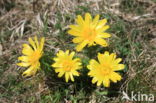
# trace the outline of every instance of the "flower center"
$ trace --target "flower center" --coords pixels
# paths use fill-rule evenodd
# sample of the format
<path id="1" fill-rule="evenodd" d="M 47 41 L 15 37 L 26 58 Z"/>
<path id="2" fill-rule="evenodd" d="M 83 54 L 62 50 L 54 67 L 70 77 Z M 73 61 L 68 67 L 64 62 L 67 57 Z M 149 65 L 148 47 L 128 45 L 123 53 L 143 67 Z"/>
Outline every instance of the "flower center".
<path id="1" fill-rule="evenodd" d="M 103 64 L 100 69 L 101 74 L 104 75 L 108 75 L 112 72 L 112 68 L 108 65 L 107 64 Z"/>
<path id="2" fill-rule="evenodd" d="M 73 63 L 71 61 L 67 61 L 67 60 L 63 62 L 63 64 L 64 70 L 68 72 L 71 71 Z"/>
<path id="3" fill-rule="evenodd" d="M 31 64 L 35 64 L 40 58 L 41 57 L 41 53 L 38 51 L 34 51 L 30 58 L 31 58 L 30 61 Z"/>
<path id="4" fill-rule="evenodd" d="M 96 36 L 96 33 L 95 28 L 85 28 L 83 32 L 83 34 L 84 38 L 90 41 L 90 40 L 94 40 Z"/>

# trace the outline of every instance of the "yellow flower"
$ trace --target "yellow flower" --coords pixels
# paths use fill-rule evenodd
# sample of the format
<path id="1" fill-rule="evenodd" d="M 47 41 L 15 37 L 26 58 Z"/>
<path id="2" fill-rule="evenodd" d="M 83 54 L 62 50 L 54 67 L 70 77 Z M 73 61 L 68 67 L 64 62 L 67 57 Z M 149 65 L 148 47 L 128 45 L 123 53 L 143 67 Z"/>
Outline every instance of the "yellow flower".
<path id="1" fill-rule="evenodd" d="M 105 38 L 109 38 L 111 36 L 110 34 L 105 32 L 109 27 L 110 26 L 106 25 L 107 21 L 106 19 L 99 20 L 99 15 L 97 15 L 92 21 L 92 18 L 90 14 L 88 13 L 85 14 L 85 19 L 82 18 L 82 16 L 78 15 L 76 21 L 77 25 L 70 25 L 70 30 L 67 32 L 71 35 L 75 36 L 75 38 L 73 40 L 74 43 L 78 43 L 78 44 L 76 48 L 77 51 L 81 51 L 86 45 L 90 46 L 98 44 L 104 47 L 108 46 L 107 42 L 106 42 Z"/>
<path id="2" fill-rule="evenodd" d="M 34 38 L 34 42 L 31 37 L 30 39 L 29 37 L 29 41 L 30 45 L 26 44 L 23 44 L 23 51 L 22 49 L 23 56 L 21 56 L 17 59 L 22 61 L 21 63 L 17 63 L 18 66 L 25 67 L 30 67 L 23 73 L 23 77 L 24 75 L 25 77 L 35 75 L 38 69 L 39 71 L 40 67 L 40 63 L 39 60 L 41 56 L 42 56 L 44 43 L 45 40 L 42 36 L 40 43 L 39 42 L 36 36 Z"/>
<path id="3" fill-rule="evenodd" d="M 124 68 L 124 64 L 119 64 L 119 61 L 120 63 L 122 59 L 120 58 L 116 58 L 116 54 L 115 53 L 109 54 L 110 53 L 106 51 L 104 54 L 102 54 L 98 53 L 98 61 L 100 62 L 95 61 L 97 60 L 92 59 L 87 67 L 90 70 L 88 74 L 91 77 L 93 77 L 92 82 L 93 84 L 97 82 L 97 86 L 100 86 L 102 83 L 105 87 L 109 87 L 110 85 L 110 81 L 115 82 L 116 84 L 116 82 L 121 80 L 123 78 L 117 73 L 116 72 L 116 71 L 123 70 Z"/>
<path id="4" fill-rule="evenodd" d="M 68 49 L 66 52 L 64 52 L 60 50 L 57 54 L 57 56 L 58 57 L 54 58 L 55 63 L 51 65 L 53 66 L 52 67 L 56 68 L 55 69 L 55 72 L 60 74 L 58 74 L 58 77 L 62 77 L 65 73 L 65 79 L 67 83 L 70 78 L 72 82 L 73 81 L 74 81 L 73 75 L 78 76 L 79 76 L 79 73 L 76 71 L 79 70 L 81 67 L 81 63 L 79 58 L 77 58 L 73 59 L 73 58 L 75 54 L 75 52 L 71 52 L 70 54 Z"/>

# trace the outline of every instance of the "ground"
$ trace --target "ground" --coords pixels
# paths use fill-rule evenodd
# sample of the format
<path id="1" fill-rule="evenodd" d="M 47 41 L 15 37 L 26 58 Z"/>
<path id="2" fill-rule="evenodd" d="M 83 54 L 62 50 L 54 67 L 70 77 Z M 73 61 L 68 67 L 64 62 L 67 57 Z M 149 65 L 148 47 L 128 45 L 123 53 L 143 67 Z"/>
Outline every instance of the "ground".
<path id="1" fill-rule="evenodd" d="M 122 103 L 133 103 L 125 100 L 121 100 L 122 96 L 122 91 L 125 91 L 129 96 L 133 90 L 135 93 L 152 94 L 156 95 L 156 14 L 156 0 L 84 0 L 27 0 L 23 1 L 19 0 L 1 0 L 0 3 L 0 74 L 0 102 L 3 103 Z M 83 75 L 73 82 L 65 83 L 64 78 L 57 78 L 57 74 L 53 70 L 51 66 L 52 59 L 58 50 L 65 50 L 67 49 L 74 50 L 75 45 L 71 41 L 73 37 L 67 34 L 68 26 L 70 24 L 74 24 L 76 15 L 83 15 L 87 12 L 91 13 L 94 16 L 100 13 L 101 19 L 106 17 L 111 28 L 107 31 L 113 36 L 109 40 L 110 46 L 104 49 L 100 46 L 90 47 L 86 49 L 81 53 L 77 54 L 83 58 L 84 68 L 88 63 L 88 59 L 92 58 L 96 58 L 94 52 L 101 52 L 106 51 L 115 52 L 119 57 L 123 59 L 123 63 L 126 65 L 125 69 L 120 74 L 124 77 L 120 82 L 111 84 L 110 88 L 106 88 L 102 86 L 98 87 L 90 82 L 92 79 Z M 27 78 L 22 77 L 22 72 L 26 69 L 17 66 L 16 63 L 18 62 L 17 58 L 21 55 L 22 44 L 27 42 L 28 37 L 33 37 L 35 34 L 39 37 L 44 36 L 46 40 L 43 57 L 40 59 L 42 71 L 40 71 L 34 76 Z M 87 70 L 82 72 L 86 74 Z M 144 101 L 140 102 L 144 103 Z"/>

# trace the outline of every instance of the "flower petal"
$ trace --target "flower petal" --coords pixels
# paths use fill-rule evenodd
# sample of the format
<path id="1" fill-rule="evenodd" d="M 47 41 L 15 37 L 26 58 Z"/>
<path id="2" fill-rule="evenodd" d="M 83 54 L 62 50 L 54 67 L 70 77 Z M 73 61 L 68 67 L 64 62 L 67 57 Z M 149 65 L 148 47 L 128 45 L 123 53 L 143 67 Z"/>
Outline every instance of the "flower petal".
<path id="1" fill-rule="evenodd" d="M 58 76 L 59 78 L 63 76 L 64 74 L 64 72 L 60 71 L 62 72 L 59 72 Z"/>
<path id="2" fill-rule="evenodd" d="M 96 28 L 98 34 L 99 33 L 100 33 L 105 31 L 110 28 L 109 27 L 107 24 L 106 26 L 104 26 L 100 28 Z"/>
<path id="3" fill-rule="evenodd" d="M 22 63 L 17 63 L 17 65 L 22 67 L 26 67 L 30 66 L 30 63 L 20 62 Z"/>
<path id="4" fill-rule="evenodd" d="M 103 84 L 105 87 L 109 87 L 110 85 L 110 81 L 107 77 L 107 79 L 105 78 L 103 82 Z"/>
<path id="5" fill-rule="evenodd" d="M 103 38 L 108 38 L 112 36 L 108 33 L 101 33 L 99 36 Z"/>
<path id="6" fill-rule="evenodd" d="M 99 21 L 99 17 L 101 16 L 97 15 L 96 16 L 93 20 L 92 25 L 95 27 Z"/>
<path id="7" fill-rule="evenodd" d="M 72 40 L 74 43 L 79 43 L 83 41 L 83 38 L 81 37 L 77 37 Z"/>
<path id="8" fill-rule="evenodd" d="M 68 31 L 68 34 L 70 34 L 74 36 L 79 36 L 80 34 L 80 32 L 78 31 L 76 31 L 72 29 Z"/>
<path id="9" fill-rule="evenodd" d="M 113 69 L 116 71 L 122 70 L 126 67 L 125 66 L 124 64 L 118 64 L 116 68 Z"/>
<path id="10" fill-rule="evenodd" d="M 69 54 L 69 50 L 66 50 L 65 54 L 68 56 Z"/>
<path id="11" fill-rule="evenodd" d="M 84 24 L 84 20 L 83 20 L 82 16 L 78 15 L 76 21 L 78 24 L 79 25 L 83 25 Z"/>
<path id="12" fill-rule="evenodd" d="M 29 57 L 27 56 L 22 56 L 18 57 L 18 60 L 20 60 L 24 62 L 29 62 Z"/>
<path id="13" fill-rule="evenodd" d="M 79 76 L 79 73 L 76 71 L 71 72 L 74 74 L 72 75 Z"/>
<path id="14" fill-rule="evenodd" d="M 69 73 L 67 73 L 69 72 L 65 73 L 65 81 L 68 82 L 69 78 Z"/>
<path id="15" fill-rule="evenodd" d="M 121 58 L 117 58 L 114 62 L 117 64 L 121 62 L 123 60 Z"/>
<path id="16" fill-rule="evenodd" d="M 87 44 L 87 41 L 83 41 L 83 42 L 78 45 L 77 45 L 76 49 L 77 51 L 81 51 Z"/>
<path id="17" fill-rule="evenodd" d="M 70 74 L 71 81 L 75 81 L 74 80 L 72 73 L 70 73 Z"/>
<path id="18" fill-rule="evenodd" d="M 92 80 L 93 85 L 94 84 L 98 81 L 97 78 L 94 77 Z"/>
<path id="19" fill-rule="evenodd" d="M 71 29 L 80 33 L 82 28 L 81 26 L 77 25 L 69 25 L 69 26 Z"/>
<path id="20" fill-rule="evenodd" d="M 116 83 L 116 82 L 121 80 L 122 78 L 118 73 L 114 72 L 110 75 L 110 80 L 111 80 Z"/>
<path id="21" fill-rule="evenodd" d="M 39 48 L 39 43 L 37 37 L 37 36 L 34 37 L 35 43 L 37 48 Z"/>
<path id="22" fill-rule="evenodd" d="M 100 21 L 97 25 L 96 29 L 102 28 L 107 22 L 107 19 L 104 19 Z"/>
<path id="23" fill-rule="evenodd" d="M 91 15 L 88 13 L 86 13 L 85 16 L 85 25 L 89 25 L 91 23 L 92 19 Z"/>
<path id="24" fill-rule="evenodd" d="M 99 63 L 95 60 L 93 59 L 90 60 L 90 65 L 87 66 L 87 68 L 91 70 L 92 69 L 97 69 L 99 67 Z"/>
<path id="25" fill-rule="evenodd" d="M 101 38 L 96 38 L 95 42 L 100 45 L 104 47 L 108 46 L 107 42 L 105 42 L 107 41 Z"/>
<path id="26" fill-rule="evenodd" d="M 26 77 L 31 76 L 36 74 L 37 70 L 37 68 L 32 66 L 28 68 L 22 75 L 22 76 Z"/>
<path id="27" fill-rule="evenodd" d="M 41 52 L 43 50 L 44 42 L 45 42 L 45 38 L 43 37 L 42 37 L 40 42 L 40 46 L 39 47 Z"/>
<path id="28" fill-rule="evenodd" d="M 97 86 L 99 86 L 103 83 L 101 82 L 103 81 L 99 80 L 98 79 Z"/>
<path id="29" fill-rule="evenodd" d="M 69 54 L 70 58 L 71 59 L 74 57 L 75 53 L 76 52 L 71 52 L 70 56 Z"/>
<path id="30" fill-rule="evenodd" d="M 33 38 L 29 38 L 28 40 L 29 42 L 35 51 L 37 49 L 35 43 L 32 39 Z"/>
<path id="31" fill-rule="evenodd" d="M 32 55 L 33 51 L 34 52 L 32 48 L 27 44 L 23 44 L 23 48 L 22 52 L 23 54 L 28 56 Z"/>

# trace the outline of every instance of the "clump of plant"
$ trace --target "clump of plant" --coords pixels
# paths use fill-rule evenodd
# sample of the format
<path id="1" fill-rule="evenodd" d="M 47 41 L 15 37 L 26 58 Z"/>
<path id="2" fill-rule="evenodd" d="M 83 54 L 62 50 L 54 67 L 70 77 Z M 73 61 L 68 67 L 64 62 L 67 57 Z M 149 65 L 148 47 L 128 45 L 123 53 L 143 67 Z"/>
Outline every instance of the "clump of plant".
<path id="1" fill-rule="evenodd" d="M 74 76 L 81 76 L 84 74 L 82 73 L 83 69 L 88 69 L 87 77 L 88 76 L 92 78 L 92 84 L 97 83 L 97 87 L 98 86 L 102 85 L 106 87 L 110 87 L 110 83 L 111 81 L 115 83 L 123 78 L 122 77 L 117 71 L 125 69 L 125 65 L 120 63 L 122 60 L 121 58 L 117 58 L 117 55 L 114 53 L 109 53 L 109 51 L 103 51 L 103 53 L 97 52 L 96 53 L 96 49 L 94 53 L 96 55 L 98 60 L 95 59 L 88 55 L 87 59 L 88 58 L 90 59 L 88 64 L 84 68 L 84 63 L 81 57 L 80 58 L 77 54 L 81 52 L 83 55 L 84 51 L 83 53 L 84 48 L 87 50 L 89 48 L 92 46 L 99 45 L 103 48 L 109 46 L 107 39 L 111 37 L 111 34 L 107 33 L 106 30 L 109 29 L 109 25 L 106 25 L 108 19 L 104 19 L 100 20 L 100 15 L 96 15 L 93 19 L 92 16 L 88 13 L 86 13 L 84 19 L 82 16 L 78 15 L 75 21 L 76 21 L 77 24 L 73 25 L 69 25 L 68 35 L 69 34 L 75 37 L 72 40 L 75 45 L 76 43 L 76 47 L 75 49 L 76 51 L 67 50 L 63 51 L 64 50 L 59 50 L 55 57 L 53 59 L 54 63 L 51 63 L 51 69 L 54 69 L 55 72 L 58 73 L 58 77 L 65 77 L 65 81 L 68 82 L 70 81 L 74 82 Z M 16 64 L 19 66 L 24 67 L 28 67 L 28 69 L 22 75 L 26 77 L 35 75 L 38 70 L 40 70 L 40 68 L 41 62 L 39 61 L 42 56 L 43 52 L 44 42 L 47 42 L 46 41 L 43 36 L 39 42 L 37 38 L 35 35 L 34 40 L 31 38 L 28 39 L 30 45 L 26 44 L 23 44 L 23 51 L 22 49 L 23 56 L 21 56 L 17 59 L 23 62 Z M 93 52 L 88 50 L 87 52 Z M 89 47 L 85 48 L 87 46 Z"/>

